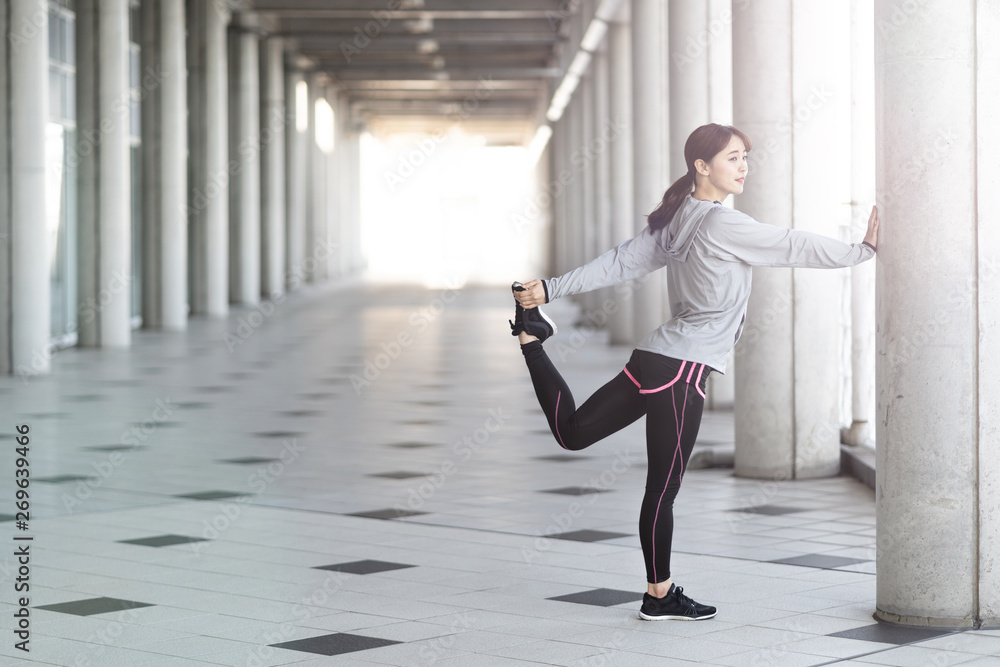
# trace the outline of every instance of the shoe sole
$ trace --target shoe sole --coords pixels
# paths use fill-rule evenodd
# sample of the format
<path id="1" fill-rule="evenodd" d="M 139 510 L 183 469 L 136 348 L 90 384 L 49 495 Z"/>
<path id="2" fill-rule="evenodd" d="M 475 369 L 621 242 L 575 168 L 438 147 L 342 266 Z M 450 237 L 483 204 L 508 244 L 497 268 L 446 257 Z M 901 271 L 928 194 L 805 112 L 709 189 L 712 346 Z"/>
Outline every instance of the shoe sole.
<path id="1" fill-rule="evenodd" d="M 673 615 L 652 616 L 647 615 L 640 611 L 638 615 L 640 619 L 650 621 L 672 620 L 691 621 L 706 620 L 715 617 L 717 612 L 710 615 L 694 617 Z"/>

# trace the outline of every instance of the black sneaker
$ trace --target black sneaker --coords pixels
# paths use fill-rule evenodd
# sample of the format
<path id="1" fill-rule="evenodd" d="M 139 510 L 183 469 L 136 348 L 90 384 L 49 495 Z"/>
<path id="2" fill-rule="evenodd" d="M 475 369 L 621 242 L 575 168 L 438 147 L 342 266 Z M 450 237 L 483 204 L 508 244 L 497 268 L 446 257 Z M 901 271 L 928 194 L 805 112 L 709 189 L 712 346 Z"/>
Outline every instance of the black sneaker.
<path id="1" fill-rule="evenodd" d="M 672 584 L 667 594 L 662 598 L 657 598 L 647 593 L 643 595 L 643 603 L 639 612 L 639 617 L 644 620 L 701 620 L 714 617 L 717 612 L 715 607 L 700 604 L 683 594 L 683 589 Z"/>
<path id="2" fill-rule="evenodd" d="M 558 332 L 554 322 L 543 313 L 539 307 L 528 309 L 523 308 L 515 299 L 516 307 L 514 320 L 509 321 L 512 335 L 516 336 L 523 332 L 536 337 L 539 341 L 543 341 Z M 512 284 L 512 291 L 524 291 L 524 287 L 518 281 Z"/>

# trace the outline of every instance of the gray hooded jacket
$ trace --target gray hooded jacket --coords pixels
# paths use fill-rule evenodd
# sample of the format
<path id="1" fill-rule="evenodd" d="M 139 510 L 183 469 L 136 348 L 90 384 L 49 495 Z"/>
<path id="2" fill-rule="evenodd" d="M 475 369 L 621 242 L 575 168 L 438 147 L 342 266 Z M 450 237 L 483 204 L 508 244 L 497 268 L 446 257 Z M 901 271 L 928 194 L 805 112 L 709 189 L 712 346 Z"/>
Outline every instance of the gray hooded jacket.
<path id="1" fill-rule="evenodd" d="M 751 290 L 752 266 L 816 268 L 839 268 L 853 266 L 874 257 L 875 249 L 867 243 L 849 244 L 822 235 L 760 223 L 743 213 L 714 202 L 701 200 L 688 196 L 670 223 L 660 230 L 654 231 L 647 226 L 641 233 L 585 265 L 544 282 L 549 300 L 625 282 L 666 266 L 671 319 L 646 336 L 636 348 L 695 363 L 703 363 L 720 373 L 725 373 L 728 354 L 742 335 L 746 309 Z"/>

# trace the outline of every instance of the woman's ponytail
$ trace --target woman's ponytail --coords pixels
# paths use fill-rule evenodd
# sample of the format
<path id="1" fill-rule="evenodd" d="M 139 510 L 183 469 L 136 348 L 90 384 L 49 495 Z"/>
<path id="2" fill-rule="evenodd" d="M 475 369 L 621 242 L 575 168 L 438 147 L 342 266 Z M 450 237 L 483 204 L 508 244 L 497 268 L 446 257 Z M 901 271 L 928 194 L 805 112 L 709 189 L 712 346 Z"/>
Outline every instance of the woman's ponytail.
<path id="1" fill-rule="evenodd" d="M 655 231 L 661 229 L 668 224 L 682 203 L 684 197 L 692 192 L 695 179 L 692 171 L 688 171 L 671 185 L 665 193 L 660 203 L 648 216 L 648 225 Z"/>

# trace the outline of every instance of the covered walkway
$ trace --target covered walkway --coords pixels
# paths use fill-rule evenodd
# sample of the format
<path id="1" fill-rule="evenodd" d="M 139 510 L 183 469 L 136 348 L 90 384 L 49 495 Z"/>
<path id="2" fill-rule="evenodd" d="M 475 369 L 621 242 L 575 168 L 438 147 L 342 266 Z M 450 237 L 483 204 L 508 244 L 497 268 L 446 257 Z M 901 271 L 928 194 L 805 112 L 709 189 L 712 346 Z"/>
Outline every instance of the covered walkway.
<path id="1" fill-rule="evenodd" d="M 80 665 L 514 665 L 993 665 L 1000 650 L 1000 631 L 942 633 L 895 628 L 873 621 L 875 497 L 869 488 L 852 479 L 769 482 L 734 478 L 730 469 L 690 470 L 677 502 L 675 580 L 720 609 L 717 619 L 695 623 L 647 623 L 636 616 L 643 585 L 637 518 L 645 471 L 641 429 L 631 428 L 581 453 L 563 452 L 547 431 L 517 349 L 507 330 L 508 296 L 503 289 L 434 290 L 359 287 L 310 288 L 291 297 L 243 338 L 237 333 L 254 310 L 236 309 L 225 321 L 195 321 L 186 332 L 139 332 L 127 351 L 73 349 L 55 357 L 53 373 L 23 384 L 17 377 L 0 380 L 1 397 L 32 430 L 31 654 L 14 651 L 8 636 L 0 651 L 24 664 Z M 583 395 L 620 369 L 630 349 L 606 344 L 606 333 L 568 327 L 578 313 L 566 305 L 551 310 L 562 328 L 554 357 Z M 702 448 L 733 442 L 732 412 L 709 412 L 699 437 Z M 9 585 L 17 560 L 9 553 L 1 561 Z M 3 600 L 3 628 L 12 628 L 14 606 Z"/>

